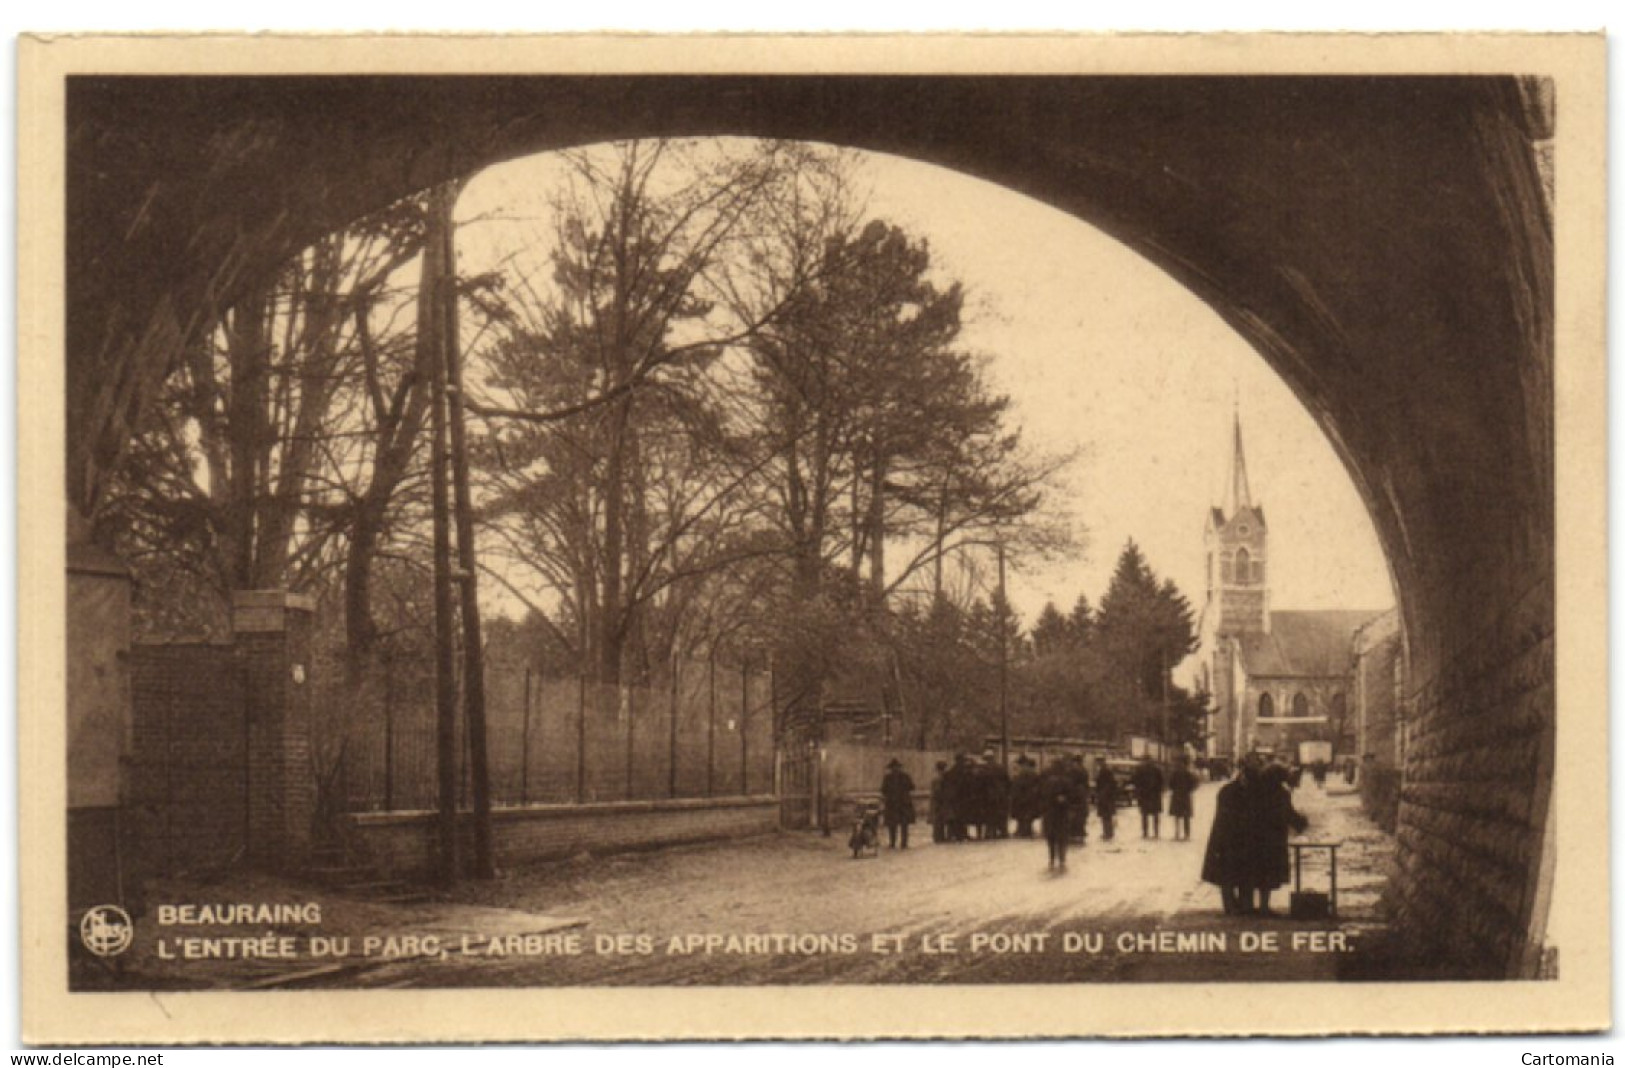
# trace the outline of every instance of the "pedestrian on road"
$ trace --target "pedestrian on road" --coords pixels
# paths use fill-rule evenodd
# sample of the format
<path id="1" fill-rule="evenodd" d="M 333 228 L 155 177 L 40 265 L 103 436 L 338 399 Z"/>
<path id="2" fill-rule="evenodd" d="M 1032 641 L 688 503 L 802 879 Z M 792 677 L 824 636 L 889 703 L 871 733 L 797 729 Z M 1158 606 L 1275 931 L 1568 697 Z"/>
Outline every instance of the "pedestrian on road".
<path id="1" fill-rule="evenodd" d="M 1132 774 L 1135 800 L 1141 813 L 1142 837 L 1160 837 L 1160 818 L 1163 808 L 1164 777 L 1161 768 L 1146 754 Z"/>
<path id="2" fill-rule="evenodd" d="M 1220 888 L 1223 911 L 1227 915 L 1247 914 L 1252 910 L 1251 893 L 1243 894 L 1243 884 L 1249 881 L 1246 851 L 1246 830 L 1251 784 L 1257 772 L 1256 762 L 1250 755 L 1241 761 L 1235 778 L 1220 788 L 1215 802 L 1215 813 L 1204 857 L 1201 879 Z"/>
<path id="3" fill-rule="evenodd" d="M 1264 767 L 1261 759 L 1251 753 L 1242 762 L 1239 776 L 1220 790 L 1202 874 L 1203 880 L 1220 886 L 1225 913 L 1274 915 L 1269 903 L 1271 892 L 1289 879 L 1288 838 L 1292 830 L 1302 831 L 1308 823 L 1294 808 L 1285 781 L 1285 768 L 1275 771 Z"/>
<path id="4" fill-rule="evenodd" d="M 884 821 L 887 827 L 889 848 L 900 848 L 906 850 L 908 846 L 909 827 L 916 819 L 913 801 L 914 784 L 899 760 L 893 758 L 889 763 L 881 785 Z"/>
<path id="5" fill-rule="evenodd" d="M 1108 842 L 1114 839 L 1114 826 L 1117 807 L 1117 790 L 1118 786 L 1115 775 L 1104 758 L 1098 758 L 1094 786 L 1094 791 L 1097 810 L 1103 825 L 1102 838 Z"/>
<path id="6" fill-rule="evenodd" d="M 1065 758 L 1051 762 L 1038 783 L 1043 804 L 1042 826 L 1047 845 L 1050 870 L 1065 869 L 1072 811 L 1076 805 L 1073 778 Z"/>
<path id="7" fill-rule="evenodd" d="M 983 795 L 982 838 L 1004 839 L 1008 837 L 1011 780 L 998 754 L 990 750 L 984 756 L 982 775 Z"/>
<path id="8" fill-rule="evenodd" d="M 1269 905 L 1271 892 L 1289 881 L 1290 869 L 1288 841 L 1292 832 L 1307 829 L 1307 820 L 1293 807 L 1291 790 L 1292 770 L 1276 762 L 1257 777 L 1248 817 L 1251 845 L 1252 887 L 1258 894 L 1257 911 L 1263 915 L 1275 915 Z"/>
<path id="9" fill-rule="evenodd" d="M 947 761 L 938 761 L 935 765 L 935 774 L 931 781 L 928 816 L 931 823 L 933 842 L 939 844 L 947 840 L 947 828 L 946 809 L 944 797 L 944 774 L 948 767 Z"/>
<path id="10" fill-rule="evenodd" d="M 1173 820 L 1176 840 L 1187 841 L 1191 838 L 1191 819 L 1193 812 L 1193 795 L 1199 784 L 1198 776 L 1190 768 L 1188 758 L 1181 754 L 1176 760 L 1176 765 L 1169 777 L 1169 812 Z"/>
<path id="11" fill-rule="evenodd" d="M 981 760 L 971 758 L 969 768 L 970 775 L 968 823 L 979 841 L 988 838 L 991 822 L 990 807 L 992 803 L 995 789 L 990 755 L 984 754 Z"/>
<path id="12" fill-rule="evenodd" d="M 1011 811 L 1016 823 L 1016 834 L 1018 838 L 1030 839 L 1034 837 L 1033 824 L 1043 813 L 1044 807 L 1035 762 L 1023 753 L 1016 761 L 1017 769 L 1011 784 Z"/>
<path id="13" fill-rule="evenodd" d="M 971 814 L 971 795 L 974 785 L 971 775 L 968 755 L 959 752 L 950 767 L 945 771 L 943 779 L 943 795 L 947 842 L 961 842 L 967 839 L 967 827 Z"/>
<path id="14" fill-rule="evenodd" d="M 1086 844 L 1090 794 L 1089 776 L 1081 754 L 1072 754 L 1067 760 L 1066 767 L 1072 783 L 1072 811 L 1070 823 L 1070 837 L 1075 842 Z"/>

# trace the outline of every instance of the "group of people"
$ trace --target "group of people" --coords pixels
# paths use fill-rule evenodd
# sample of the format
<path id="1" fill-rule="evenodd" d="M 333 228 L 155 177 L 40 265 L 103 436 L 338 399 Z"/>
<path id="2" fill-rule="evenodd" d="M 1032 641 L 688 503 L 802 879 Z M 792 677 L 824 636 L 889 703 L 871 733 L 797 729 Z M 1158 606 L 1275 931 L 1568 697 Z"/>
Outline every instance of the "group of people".
<path id="1" fill-rule="evenodd" d="M 1091 804 L 1100 817 L 1103 839 L 1112 840 L 1122 792 L 1117 774 L 1106 760 L 1097 758 L 1092 782 L 1080 755 L 1057 756 L 1040 774 L 1034 761 L 1024 754 L 1017 759 L 1015 776 L 1008 775 L 994 752 L 977 761 L 965 754 L 938 763 L 930 788 L 930 819 L 934 843 L 1006 838 L 1013 817 L 1018 838 L 1033 838 L 1035 822 L 1042 827 L 1052 869 L 1065 867 L 1069 843 L 1086 841 Z M 1270 894 L 1289 880 L 1288 838 L 1308 824 L 1291 802 L 1295 776 L 1282 764 L 1252 753 L 1239 762 L 1236 775 L 1218 791 L 1213 824 L 1203 861 L 1201 878 L 1220 887 L 1223 910 L 1231 915 L 1270 914 Z M 1159 838 L 1165 793 L 1176 840 L 1190 840 L 1193 796 L 1200 780 L 1182 754 L 1168 772 L 1147 756 L 1129 774 L 1134 805 L 1140 810 L 1142 838 Z M 891 848 L 908 849 L 909 826 L 915 822 L 914 783 L 899 760 L 892 759 L 881 784 L 882 814 Z"/>
<path id="2" fill-rule="evenodd" d="M 1288 839 L 1292 833 L 1305 830 L 1308 821 L 1292 806 L 1292 772 L 1279 762 L 1268 762 L 1259 754 L 1251 754 L 1241 760 L 1237 776 L 1219 790 L 1212 827 L 1202 869 L 1202 880 L 1219 886 L 1226 915 L 1271 915 L 1270 894 L 1289 880 Z"/>
<path id="3" fill-rule="evenodd" d="M 934 843 L 946 843 L 1007 838 L 1009 834 L 1009 819 L 1015 796 L 1015 782 L 994 753 L 988 752 L 979 761 L 964 753 L 958 754 L 952 763 L 939 761 L 931 784 L 929 818 Z"/>
<path id="4" fill-rule="evenodd" d="M 1051 868 L 1065 868 L 1069 843 L 1087 841 L 1087 818 L 1091 801 L 1101 820 L 1103 840 L 1114 840 L 1116 815 L 1123 792 L 1109 761 L 1097 758 L 1095 778 L 1091 784 L 1080 755 L 1074 755 L 1055 761 L 1034 782 L 1034 807 L 1039 810 Z M 1140 811 L 1142 837 L 1159 838 L 1165 791 L 1168 795 L 1168 810 L 1175 823 L 1175 839 L 1189 839 L 1192 798 L 1199 781 L 1182 755 L 1168 774 L 1150 757 L 1143 758 L 1128 776 L 1134 804 Z"/>
<path id="5" fill-rule="evenodd" d="M 1049 848 L 1051 867 L 1064 867 L 1069 842 L 1086 842 L 1091 808 L 1099 815 L 1104 840 L 1115 838 L 1116 816 L 1125 792 L 1109 762 L 1097 758 L 1092 781 L 1080 754 L 1059 755 L 1039 774 L 1035 760 L 1024 754 L 1016 760 L 1016 773 L 1010 776 L 996 753 L 989 751 L 979 760 L 961 752 L 952 762 L 939 761 L 930 788 L 929 819 L 934 843 L 947 843 L 1007 838 L 1013 818 L 1018 838 L 1033 838 L 1035 824 L 1040 826 Z M 1166 792 L 1177 839 L 1189 839 L 1193 795 L 1199 781 L 1182 755 L 1168 774 L 1150 758 L 1142 759 L 1130 776 L 1135 804 L 1140 808 L 1142 837 L 1158 837 Z M 882 814 L 891 848 L 908 848 L 909 826 L 916 821 L 914 783 L 899 760 L 891 760 L 881 786 Z"/>

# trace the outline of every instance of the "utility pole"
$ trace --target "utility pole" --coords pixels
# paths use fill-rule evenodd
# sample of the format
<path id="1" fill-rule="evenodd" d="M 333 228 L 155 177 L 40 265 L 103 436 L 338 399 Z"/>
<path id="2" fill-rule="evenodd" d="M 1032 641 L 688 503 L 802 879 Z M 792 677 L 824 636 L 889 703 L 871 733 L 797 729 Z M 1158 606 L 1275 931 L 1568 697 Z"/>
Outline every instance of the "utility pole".
<path id="1" fill-rule="evenodd" d="M 1162 692 L 1161 725 L 1161 735 L 1164 751 L 1164 759 L 1167 759 L 1167 751 L 1171 741 L 1170 736 L 1169 679 L 1168 653 L 1165 645 L 1160 651 Z"/>
<path id="2" fill-rule="evenodd" d="M 465 423 L 463 378 L 458 323 L 458 296 L 456 287 L 455 230 L 450 217 L 460 189 L 460 183 L 449 183 L 444 187 L 447 203 L 444 233 L 443 320 L 458 553 L 463 641 L 464 712 L 470 757 L 474 814 L 472 873 L 476 879 L 494 879 L 489 762 L 483 662 L 483 638 L 478 600 L 477 565 Z"/>
<path id="3" fill-rule="evenodd" d="M 1001 537 L 997 544 L 999 609 L 997 615 L 997 625 L 999 629 L 1000 663 L 999 682 L 999 701 L 1001 732 L 1001 763 L 1008 774 L 1010 741 L 1008 705 L 1008 670 L 1009 664 L 1008 633 L 1008 603 L 1006 593 L 1006 562 L 1005 545 Z"/>
<path id="4" fill-rule="evenodd" d="M 439 291 L 451 269 L 444 259 L 448 244 L 444 235 L 451 225 L 452 191 L 443 184 L 432 191 L 422 263 L 423 278 L 418 320 L 420 365 L 428 369 L 431 392 L 431 468 L 436 706 L 436 738 L 438 782 L 439 881 L 449 886 L 459 879 L 457 704 L 455 665 L 447 461 L 447 375 L 444 313 L 446 305 Z"/>

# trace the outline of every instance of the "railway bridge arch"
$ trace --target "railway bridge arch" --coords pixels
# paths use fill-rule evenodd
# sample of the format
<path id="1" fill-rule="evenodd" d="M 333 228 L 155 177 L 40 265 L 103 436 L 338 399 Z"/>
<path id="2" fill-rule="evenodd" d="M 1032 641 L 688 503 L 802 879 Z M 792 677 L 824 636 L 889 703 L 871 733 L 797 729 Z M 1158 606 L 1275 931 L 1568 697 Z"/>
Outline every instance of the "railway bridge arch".
<path id="1" fill-rule="evenodd" d="M 81 532 L 171 356 L 219 307 L 311 240 L 405 194 L 502 160 L 548 149 L 631 137 L 728 134 L 826 142 L 914 158 L 1002 184 L 1080 217 L 1148 257 L 1210 304 L 1273 366 L 1323 427 L 1371 513 L 1389 563 L 1407 637 L 1412 686 L 1395 898 L 1406 934 L 1459 960 L 1464 975 L 1530 975 L 1542 948 L 1553 851 L 1550 821 L 1554 735 L 1553 225 L 1539 157 L 1552 132 L 1549 98 L 1540 85 L 1507 77 L 984 77 L 928 76 L 393 77 L 74 77 L 67 88 L 67 486 L 71 530 Z"/>

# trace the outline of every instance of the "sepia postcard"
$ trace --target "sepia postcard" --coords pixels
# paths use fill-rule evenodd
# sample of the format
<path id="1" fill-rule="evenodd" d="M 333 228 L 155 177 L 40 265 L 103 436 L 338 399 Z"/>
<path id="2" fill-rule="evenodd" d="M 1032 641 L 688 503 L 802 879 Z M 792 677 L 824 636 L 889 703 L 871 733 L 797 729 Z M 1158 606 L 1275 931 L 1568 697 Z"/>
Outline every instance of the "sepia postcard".
<path id="1" fill-rule="evenodd" d="M 20 738 L 24 1040 L 120 1044 L 1540 1033 L 1610 1028 L 1606 688 L 1604 38 L 1580 35 L 31 37 L 19 43 Z"/>

